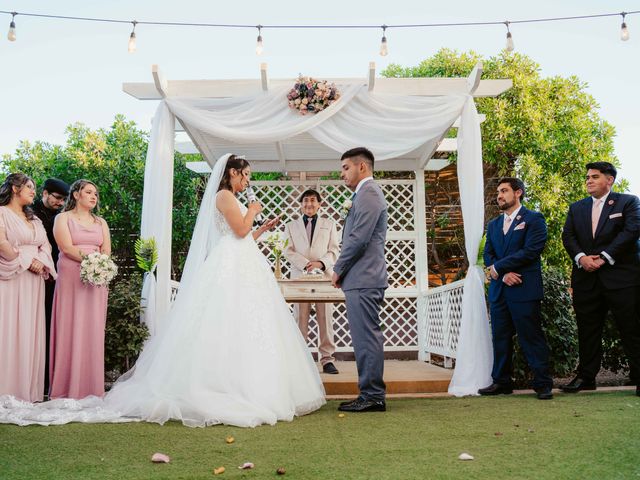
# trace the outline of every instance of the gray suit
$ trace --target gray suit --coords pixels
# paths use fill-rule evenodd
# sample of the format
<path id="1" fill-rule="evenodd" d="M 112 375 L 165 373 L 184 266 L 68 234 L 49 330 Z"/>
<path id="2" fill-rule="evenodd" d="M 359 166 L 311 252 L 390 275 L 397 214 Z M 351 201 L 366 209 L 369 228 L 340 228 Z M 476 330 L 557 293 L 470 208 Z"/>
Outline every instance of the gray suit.
<path id="1" fill-rule="evenodd" d="M 341 287 L 345 294 L 347 314 L 358 370 L 360 395 L 367 400 L 383 401 L 385 397 L 385 385 L 383 380 L 384 358 L 384 339 L 380 325 L 379 313 L 384 297 L 384 290 L 388 287 L 386 263 L 384 253 L 387 228 L 387 207 L 382 190 L 374 181 L 370 180 L 363 184 L 353 200 L 352 206 L 345 220 L 342 249 L 339 257 L 334 266 L 334 272 L 339 276 Z"/>

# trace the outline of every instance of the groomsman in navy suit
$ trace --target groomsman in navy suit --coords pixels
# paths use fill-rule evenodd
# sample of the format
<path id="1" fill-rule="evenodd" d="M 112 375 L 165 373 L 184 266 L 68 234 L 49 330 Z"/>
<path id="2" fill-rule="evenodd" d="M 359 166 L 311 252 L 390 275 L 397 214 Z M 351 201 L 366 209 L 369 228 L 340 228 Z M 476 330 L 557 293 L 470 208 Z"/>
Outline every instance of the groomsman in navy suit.
<path id="1" fill-rule="evenodd" d="M 595 378 L 601 366 L 602 352 L 602 333 L 607 312 L 611 311 L 621 335 L 623 347 L 629 362 L 631 383 L 636 384 L 636 394 L 640 395 L 640 321 L 640 202 L 637 196 L 618 193 L 611 191 L 617 172 L 614 166 L 606 161 L 587 164 L 586 187 L 589 196 L 570 206 L 563 232 L 563 243 L 573 263 L 572 275 L 573 303 L 577 321 L 579 345 L 579 363 L 576 377 L 568 384 L 562 387 L 563 391 L 573 393 L 583 390 L 595 390 Z"/>
<path id="2" fill-rule="evenodd" d="M 547 239 L 546 223 L 542 214 L 527 209 L 520 204 L 525 192 L 525 186 L 519 178 L 500 178 L 497 190 L 497 203 L 503 214 L 489 222 L 487 229 L 484 258 L 490 277 L 489 298 L 494 354 L 494 361 L 492 373 L 493 384 L 478 391 L 480 395 L 510 394 L 513 390 L 512 377 L 513 335 L 517 334 L 520 345 L 534 376 L 533 387 L 540 400 L 552 399 L 552 379 L 549 374 L 549 349 L 541 327 L 541 303 L 543 292 L 540 257 Z"/>

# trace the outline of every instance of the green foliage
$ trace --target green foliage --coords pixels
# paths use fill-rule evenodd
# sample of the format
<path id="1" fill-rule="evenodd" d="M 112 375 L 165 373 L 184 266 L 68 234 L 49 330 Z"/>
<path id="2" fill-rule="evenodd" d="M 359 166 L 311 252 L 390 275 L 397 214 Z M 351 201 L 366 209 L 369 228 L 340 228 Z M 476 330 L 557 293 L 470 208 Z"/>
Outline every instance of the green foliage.
<path id="1" fill-rule="evenodd" d="M 140 323 L 140 315 L 141 311 L 140 296 L 142 285 L 142 276 L 136 272 L 125 278 L 121 278 L 118 282 L 113 285 L 109 292 L 107 320 L 105 334 L 105 368 L 107 372 L 116 372 L 120 374 L 128 370 L 134 363 L 149 333 L 146 325 Z"/>
<path id="2" fill-rule="evenodd" d="M 153 272 L 158 261 L 158 253 L 155 238 L 151 237 L 146 239 L 142 238 L 138 238 L 135 243 L 135 254 L 137 265 L 145 272 Z"/>
<path id="3" fill-rule="evenodd" d="M 544 298 L 542 304 L 542 325 L 550 350 L 550 367 L 551 375 L 557 377 L 565 377 L 571 375 L 577 363 L 578 346 L 577 341 L 577 330 L 568 283 L 563 271 L 558 268 L 548 268 L 543 273 Z M 524 384 L 531 376 L 526 360 L 517 341 L 516 343 L 514 358 L 514 377 L 517 383 Z"/>

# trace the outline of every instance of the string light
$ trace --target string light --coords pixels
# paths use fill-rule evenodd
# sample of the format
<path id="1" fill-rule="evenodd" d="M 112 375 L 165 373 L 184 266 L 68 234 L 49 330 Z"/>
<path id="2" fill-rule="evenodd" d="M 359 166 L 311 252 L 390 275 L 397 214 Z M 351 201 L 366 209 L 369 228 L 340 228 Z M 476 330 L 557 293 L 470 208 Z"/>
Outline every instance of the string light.
<path id="1" fill-rule="evenodd" d="M 134 20 L 134 21 L 130 22 L 133 24 L 133 28 L 129 38 L 128 47 L 128 53 L 131 53 L 130 54 L 135 52 L 137 48 L 136 43 L 136 38 L 135 29 L 138 22 Z"/>
<path id="2" fill-rule="evenodd" d="M 621 14 L 622 16 L 622 20 L 620 37 L 622 41 L 628 41 L 629 39 L 629 32 L 625 21 L 626 13 L 627 12 L 623 12 Z"/>
<path id="3" fill-rule="evenodd" d="M 380 50 L 379 52 L 380 56 L 387 56 L 388 54 L 388 45 L 386 35 L 386 31 L 387 25 L 382 25 L 383 35 L 381 41 Z"/>
<path id="4" fill-rule="evenodd" d="M 627 12 L 615 12 L 587 15 L 522 19 L 523 20 L 501 21 L 466 22 L 411 24 L 404 24 L 382 25 L 383 35 L 380 47 L 380 55 L 385 57 L 388 53 L 388 47 L 385 32 L 386 28 L 411 28 L 466 27 L 478 26 L 507 25 L 507 42 L 506 47 L 507 51 L 513 51 L 513 39 L 509 28 L 509 24 L 524 24 L 593 19 L 622 15 L 622 21 L 620 35 L 621 41 L 627 41 L 629 37 L 629 32 L 626 24 L 625 17 L 631 15 L 640 14 L 640 10 Z M 7 37 L 9 41 L 16 41 L 15 22 L 15 15 L 21 15 L 28 17 L 106 23 L 119 23 L 126 24 L 133 23 L 134 27 L 129 40 L 129 51 L 133 52 L 136 48 L 135 29 L 136 24 L 160 26 L 201 27 L 218 28 L 256 28 L 256 25 L 242 24 L 225 24 L 185 22 L 177 22 L 135 21 L 107 18 L 83 17 L 8 11 L 0 10 L 0 14 L 13 15 Z M 256 48 L 256 54 L 260 55 L 263 50 L 261 34 L 261 28 L 282 29 L 376 29 L 382 27 L 378 25 L 366 24 L 310 25 L 272 24 L 274 25 L 258 25 L 258 38 Z"/>
<path id="5" fill-rule="evenodd" d="M 258 34 L 256 46 L 255 52 L 256 50 L 256 55 L 260 56 L 263 52 L 263 40 L 261 34 L 262 25 L 257 25 L 258 33 Z"/>
<path id="6" fill-rule="evenodd" d="M 7 39 L 12 42 L 16 41 L 17 36 L 16 38 L 15 28 L 16 28 L 14 19 L 17 14 L 16 12 L 12 12 L 12 19 L 10 23 L 10 27 L 7 35 Z"/>
<path id="7" fill-rule="evenodd" d="M 512 52 L 514 49 L 514 44 L 512 35 L 509 28 L 510 22 L 505 20 L 504 24 L 505 24 L 507 29 L 506 40 L 506 45 L 505 47 L 508 52 Z"/>

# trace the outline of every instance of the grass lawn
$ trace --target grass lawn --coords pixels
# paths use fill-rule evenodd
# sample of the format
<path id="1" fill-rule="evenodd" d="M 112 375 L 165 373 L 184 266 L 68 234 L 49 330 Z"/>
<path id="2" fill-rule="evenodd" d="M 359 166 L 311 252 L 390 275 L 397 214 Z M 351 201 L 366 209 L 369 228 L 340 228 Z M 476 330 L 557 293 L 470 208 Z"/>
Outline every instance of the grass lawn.
<path id="1" fill-rule="evenodd" d="M 629 479 L 640 479 L 640 398 L 630 391 L 607 393 L 581 393 L 577 395 L 557 395 L 553 401 L 540 401 L 531 396 L 502 396 L 494 398 L 446 398 L 389 400 L 387 413 L 348 414 L 343 418 L 338 418 L 337 402 L 333 401 L 316 413 L 286 423 L 249 429 L 220 426 L 193 429 L 174 422 L 162 426 L 144 423 L 87 425 L 75 424 L 52 427 L 0 425 L 0 479 L 146 479 L 277 478 L 275 471 L 279 466 L 287 469 L 284 478 L 307 479 Z M 171 464 L 152 464 L 149 459 L 154 452 L 166 452 L 172 459 Z M 464 462 L 456 459 L 462 451 L 473 455 L 476 460 Z M 236 468 L 244 462 L 254 462 L 255 469 L 242 471 Z M 224 474 L 214 477 L 213 469 L 219 466 L 227 468 Z M 228 434 L 236 438 L 234 444 L 225 444 Z"/>

